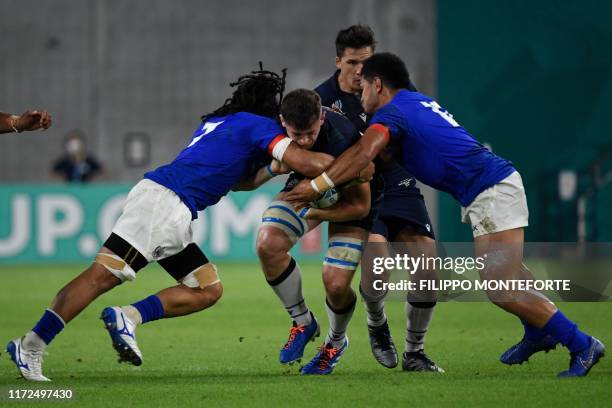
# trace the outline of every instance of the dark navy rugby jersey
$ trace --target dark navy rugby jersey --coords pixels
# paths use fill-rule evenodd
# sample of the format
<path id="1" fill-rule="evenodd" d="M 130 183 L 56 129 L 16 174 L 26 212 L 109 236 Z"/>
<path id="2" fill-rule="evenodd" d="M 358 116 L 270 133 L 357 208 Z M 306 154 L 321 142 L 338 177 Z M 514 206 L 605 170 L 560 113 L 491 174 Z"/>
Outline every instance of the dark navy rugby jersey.
<path id="1" fill-rule="evenodd" d="M 361 134 L 345 116 L 341 114 L 324 107 L 325 117 L 316 141 L 309 151 L 325 153 L 333 156 L 338 157 L 361 137 Z M 300 181 L 307 177 L 293 171 L 290 176 L 283 191 L 289 191 Z"/>
<path id="2" fill-rule="evenodd" d="M 317 87 L 315 90 L 320 96 L 322 101 L 322 105 L 339 111 L 345 114 L 358 131 L 363 133 L 367 127 L 367 116 L 364 112 L 361 103 L 359 95 L 342 91 L 339 87 L 338 82 L 339 69 L 331 77 Z"/>

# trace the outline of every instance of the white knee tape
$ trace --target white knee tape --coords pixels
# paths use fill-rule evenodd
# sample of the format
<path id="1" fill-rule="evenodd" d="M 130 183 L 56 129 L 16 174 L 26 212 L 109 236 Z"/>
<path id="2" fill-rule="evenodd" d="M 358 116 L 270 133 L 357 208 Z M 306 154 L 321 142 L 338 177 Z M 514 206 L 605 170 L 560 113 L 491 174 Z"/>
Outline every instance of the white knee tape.
<path id="1" fill-rule="evenodd" d="M 298 215 L 290 203 L 282 201 L 273 201 L 265 211 L 262 217 L 262 226 L 272 226 L 281 230 L 287 235 L 294 244 L 308 231 L 308 225 L 306 221 Z"/>
<path id="2" fill-rule="evenodd" d="M 337 236 L 330 239 L 328 249 L 323 264 L 347 270 L 355 270 L 360 262 L 363 249 L 363 241 L 354 238 Z"/>
<path id="3" fill-rule="evenodd" d="M 114 254 L 104 253 L 98 253 L 95 259 L 95 262 L 105 267 L 106 269 L 123 282 L 126 280 L 131 281 L 135 279 L 136 275 L 135 271 L 122 259 L 118 256 Z"/>

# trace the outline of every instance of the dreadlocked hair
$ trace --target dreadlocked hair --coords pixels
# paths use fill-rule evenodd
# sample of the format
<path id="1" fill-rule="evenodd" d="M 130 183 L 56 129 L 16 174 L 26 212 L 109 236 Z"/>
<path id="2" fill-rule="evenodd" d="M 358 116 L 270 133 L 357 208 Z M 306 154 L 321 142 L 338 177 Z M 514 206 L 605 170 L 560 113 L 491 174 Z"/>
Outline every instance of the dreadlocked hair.
<path id="1" fill-rule="evenodd" d="M 282 69 L 281 75 L 271 71 L 264 70 L 260 60 L 258 70 L 239 77 L 236 82 L 230 83 L 230 87 L 236 87 L 231 97 L 225 100 L 224 104 L 213 112 L 206 114 L 202 116 L 202 121 L 205 121 L 212 117 L 223 116 L 239 112 L 247 112 L 262 116 L 273 118 L 277 118 L 280 112 L 280 106 L 285 88 L 286 68 Z"/>

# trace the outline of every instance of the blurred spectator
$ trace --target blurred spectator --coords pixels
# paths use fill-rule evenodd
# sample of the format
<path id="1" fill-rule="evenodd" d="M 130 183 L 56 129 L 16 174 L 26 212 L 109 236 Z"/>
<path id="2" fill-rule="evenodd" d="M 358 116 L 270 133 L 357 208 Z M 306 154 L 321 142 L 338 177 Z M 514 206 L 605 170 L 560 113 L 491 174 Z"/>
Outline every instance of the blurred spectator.
<path id="1" fill-rule="evenodd" d="M 39 129 L 48 129 L 52 124 L 51 115 L 45 110 L 40 111 L 36 110 L 28 110 L 21 115 L 14 115 L 7 113 L 0 112 L 0 133 L 20 132 L 25 131 L 31 131 Z"/>
<path id="2" fill-rule="evenodd" d="M 64 155 L 55 162 L 52 168 L 53 174 L 68 182 L 89 182 L 101 173 L 102 168 L 98 160 L 87 152 L 84 136 L 82 132 L 78 130 L 74 130 L 67 134 L 64 140 Z"/>

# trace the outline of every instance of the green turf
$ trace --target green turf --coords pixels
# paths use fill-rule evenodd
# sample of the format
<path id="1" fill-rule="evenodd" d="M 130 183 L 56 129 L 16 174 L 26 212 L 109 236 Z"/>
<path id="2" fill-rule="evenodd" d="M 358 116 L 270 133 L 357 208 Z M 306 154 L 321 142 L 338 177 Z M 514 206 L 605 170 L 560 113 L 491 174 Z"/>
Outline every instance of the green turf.
<path id="1" fill-rule="evenodd" d="M 266 284 L 257 264 L 222 264 L 220 269 L 225 289 L 224 298 L 213 308 L 191 316 L 154 322 L 138 329 L 138 340 L 144 355 L 143 367 L 119 365 L 107 335 L 98 319 L 99 312 L 105 305 L 121 305 L 138 300 L 172 283 L 162 270 L 153 266 L 141 272 L 136 282 L 128 283 L 103 296 L 76 318 L 51 346 L 45 359 L 45 374 L 54 380 L 49 386 L 56 388 L 73 388 L 76 404 L 90 406 L 325 406 L 525 406 L 610 406 L 612 402 L 612 366 L 604 358 L 586 379 L 557 380 L 554 375 L 568 366 L 568 355 L 562 350 L 534 356 L 528 365 L 508 367 L 498 362 L 499 354 L 521 337 L 521 329 L 517 320 L 486 303 L 443 303 L 438 306 L 427 340 L 427 353 L 447 372 L 443 374 L 417 374 L 381 368 L 374 360 L 369 349 L 363 308 L 359 304 L 349 331 L 351 346 L 332 375 L 321 378 L 299 376 L 298 366 L 284 367 L 277 362 L 278 350 L 286 339 L 289 321 L 280 303 Z M 79 266 L 51 267 L 2 267 L 0 271 L 0 338 L 4 342 L 20 335 L 32 327 L 57 290 L 79 271 Z M 563 303 L 562 308 L 588 332 L 594 333 L 605 343 L 612 344 L 612 303 Z M 312 263 L 303 267 L 305 297 L 326 330 L 327 326 L 319 267 Z M 18 378 L 16 370 L 4 352 L 0 360 L 0 405 L 26 406 L 6 401 L 7 388 L 34 387 Z M 403 304 L 395 301 L 387 303 L 387 311 L 398 348 L 403 348 L 404 317 Z M 315 354 L 315 344 L 306 348 L 306 358 Z M 35 404 L 53 405 L 49 401 Z"/>

